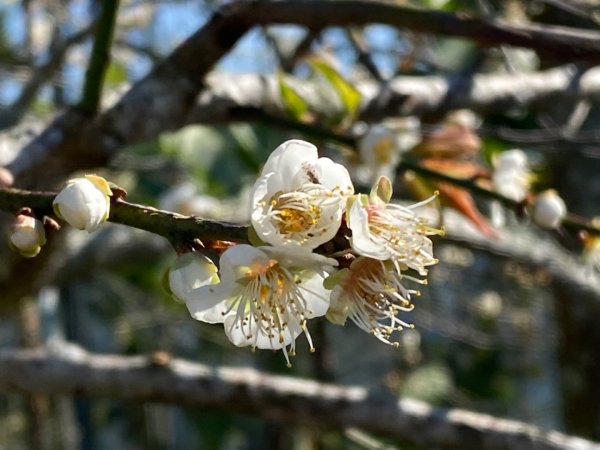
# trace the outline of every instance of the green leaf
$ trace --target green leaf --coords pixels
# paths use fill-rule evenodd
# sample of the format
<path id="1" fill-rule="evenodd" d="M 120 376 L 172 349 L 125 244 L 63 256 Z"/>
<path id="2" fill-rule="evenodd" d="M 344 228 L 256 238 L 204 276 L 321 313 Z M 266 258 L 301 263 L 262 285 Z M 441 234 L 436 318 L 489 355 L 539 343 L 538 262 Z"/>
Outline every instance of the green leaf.
<path id="1" fill-rule="evenodd" d="M 105 84 L 108 86 L 117 86 L 128 81 L 128 75 L 127 70 L 125 66 L 119 63 L 112 61 L 109 66 L 106 72 L 105 77 Z"/>
<path id="2" fill-rule="evenodd" d="M 339 97 L 342 101 L 348 115 L 352 117 L 356 115 L 361 99 L 361 94 L 357 89 L 332 67 L 324 61 L 320 59 L 312 59 L 310 62 L 311 67 L 325 78 L 335 90 Z"/>
<path id="3" fill-rule="evenodd" d="M 282 72 L 278 72 L 278 81 L 281 99 L 287 113 L 295 119 L 299 121 L 303 120 L 304 117 L 308 111 L 308 106 L 304 100 L 286 81 Z"/>

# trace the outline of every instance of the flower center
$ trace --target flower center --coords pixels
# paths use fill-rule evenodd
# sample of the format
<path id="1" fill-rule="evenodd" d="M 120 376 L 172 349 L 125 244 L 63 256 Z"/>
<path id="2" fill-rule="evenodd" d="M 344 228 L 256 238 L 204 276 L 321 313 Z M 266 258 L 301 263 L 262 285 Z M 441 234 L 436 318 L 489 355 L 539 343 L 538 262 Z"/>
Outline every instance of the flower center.
<path id="1" fill-rule="evenodd" d="M 298 241 L 302 243 L 313 237 L 321 235 L 327 230 L 329 223 L 323 223 L 322 217 L 323 209 L 335 202 L 340 203 L 340 197 L 325 189 L 314 185 L 309 185 L 301 190 L 285 193 L 279 193 L 272 197 L 266 214 L 272 221 L 280 234 L 288 239 Z"/>
<path id="2" fill-rule="evenodd" d="M 350 312 L 349 316 L 358 326 L 372 334 L 381 341 L 391 345 L 398 346 L 398 342 L 392 342 L 390 338 L 394 331 L 399 331 L 407 327 L 412 329 L 412 325 L 405 322 L 397 317 L 399 311 L 412 311 L 411 295 L 419 295 L 419 291 L 406 289 L 401 283 L 402 275 L 397 271 L 387 266 L 381 261 L 368 258 L 358 258 L 351 266 L 350 273 L 342 282 L 342 294 L 347 301 Z M 409 277 L 405 277 L 417 282 L 422 283 L 422 281 Z"/>
<path id="3" fill-rule="evenodd" d="M 228 310 L 222 313 L 225 315 L 234 310 L 237 314 L 233 325 L 241 330 L 248 340 L 254 340 L 254 347 L 260 335 L 271 341 L 274 348 L 281 347 L 289 364 L 288 352 L 284 344 L 287 338 L 291 337 L 290 348 L 290 354 L 294 355 L 295 349 L 294 330 L 304 330 L 312 351 L 314 350 L 310 336 L 306 327 L 307 317 L 311 317 L 313 313 L 308 307 L 301 288 L 301 278 L 282 266 L 274 259 L 270 259 L 267 263 L 254 263 L 245 273 L 242 291 L 231 302 Z"/>
<path id="4" fill-rule="evenodd" d="M 424 267 L 438 263 L 432 254 L 432 241 L 426 236 L 434 234 L 443 234 L 443 229 L 438 230 L 427 226 L 423 220 L 415 216 L 410 209 L 398 205 L 388 204 L 386 206 L 372 205 L 367 206 L 369 232 L 373 241 L 383 244 L 391 254 L 392 260 L 399 264 L 403 264 L 415 270 L 424 276 L 427 271 Z"/>
<path id="5" fill-rule="evenodd" d="M 274 259 L 269 259 L 266 263 L 256 262 L 249 267 L 245 274 L 246 277 L 252 278 L 265 273 L 270 269 L 277 265 L 278 261 Z"/>
<path id="6" fill-rule="evenodd" d="M 278 215 L 275 216 L 280 233 L 286 235 L 301 232 L 318 223 L 320 212 L 318 207 L 310 206 L 309 211 L 289 208 L 283 208 L 278 211 Z"/>

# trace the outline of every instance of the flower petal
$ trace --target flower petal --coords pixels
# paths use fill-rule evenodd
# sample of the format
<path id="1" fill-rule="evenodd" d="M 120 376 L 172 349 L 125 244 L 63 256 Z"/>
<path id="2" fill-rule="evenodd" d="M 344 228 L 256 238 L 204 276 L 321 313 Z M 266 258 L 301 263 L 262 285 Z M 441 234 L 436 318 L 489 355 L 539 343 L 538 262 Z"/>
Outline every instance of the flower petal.
<path id="1" fill-rule="evenodd" d="M 217 274 L 217 269 L 215 265 L 210 259 L 203 255 L 194 252 L 180 255 L 168 273 L 169 287 L 172 293 L 179 299 L 183 301 L 192 290 L 210 284 L 215 284 L 219 282 L 219 278 Z"/>
<path id="2" fill-rule="evenodd" d="M 230 286 L 221 284 L 203 286 L 195 289 L 186 294 L 185 299 L 186 305 L 192 317 L 197 320 L 208 323 L 220 323 L 224 321 L 227 316 L 230 304 L 228 300 L 232 297 L 232 293 Z"/>
<path id="3" fill-rule="evenodd" d="M 312 164 L 318 168 L 318 172 L 317 177 L 320 184 L 331 190 L 344 195 L 351 195 L 354 191 L 353 185 L 348 170 L 340 164 L 333 162 L 330 158 L 322 157 Z"/>
<path id="4" fill-rule="evenodd" d="M 276 173 L 282 180 L 292 180 L 304 161 L 316 161 L 318 157 L 317 147 L 310 143 L 302 140 L 289 140 L 283 143 L 272 152 L 264 166 L 261 174 L 266 174 L 272 172 Z"/>
<path id="5" fill-rule="evenodd" d="M 279 335 L 268 335 L 266 329 L 268 323 L 263 323 L 260 329 L 251 315 L 246 323 L 242 323 L 233 315 L 229 315 L 224 322 L 224 330 L 229 340 L 235 345 L 239 347 L 250 346 L 254 346 L 260 349 L 269 349 L 278 350 L 291 344 L 295 341 L 296 337 L 302 333 L 302 329 L 297 326 L 288 326 L 284 331 L 281 340 Z"/>
<path id="6" fill-rule="evenodd" d="M 384 260 L 389 258 L 389 253 L 384 244 L 379 244 L 375 242 L 370 238 L 370 234 L 368 217 L 368 213 L 361 203 L 358 197 L 352 204 L 349 210 L 347 218 L 348 225 L 352 232 L 351 245 L 356 252 L 363 256 L 368 256 L 377 259 Z"/>
<path id="7" fill-rule="evenodd" d="M 220 256 L 220 270 L 222 283 L 226 284 L 235 282 L 248 270 L 254 265 L 268 265 L 270 258 L 266 253 L 255 247 L 245 244 L 240 244 L 229 248 Z"/>
<path id="8" fill-rule="evenodd" d="M 313 276 L 302 281 L 297 285 L 300 292 L 305 303 L 305 311 L 304 313 L 306 318 L 311 318 L 323 316 L 326 314 L 330 304 L 330 291 L 323 287 L 324 276 L 315 273 Z"/>

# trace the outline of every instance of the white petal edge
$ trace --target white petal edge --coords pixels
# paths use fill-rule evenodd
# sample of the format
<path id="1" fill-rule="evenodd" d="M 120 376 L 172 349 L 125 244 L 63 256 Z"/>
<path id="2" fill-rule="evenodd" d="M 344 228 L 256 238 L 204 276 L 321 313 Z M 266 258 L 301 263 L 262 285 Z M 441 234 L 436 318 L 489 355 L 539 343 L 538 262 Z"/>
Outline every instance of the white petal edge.
<path id="1" fill-rule="evenodd" d="M 370 237 L 370 233 L 368 219 L 368 212 L 361 203 L 359 198 L 356 198 L 350 208 L 347 219 L 348 225 L 352 232 L 351 245 L 354 250 L 361 255 L 370 257 L 375 259 L 384 260 L 390 257 L 389 253 L 384 245 L 375 243 Z"/>

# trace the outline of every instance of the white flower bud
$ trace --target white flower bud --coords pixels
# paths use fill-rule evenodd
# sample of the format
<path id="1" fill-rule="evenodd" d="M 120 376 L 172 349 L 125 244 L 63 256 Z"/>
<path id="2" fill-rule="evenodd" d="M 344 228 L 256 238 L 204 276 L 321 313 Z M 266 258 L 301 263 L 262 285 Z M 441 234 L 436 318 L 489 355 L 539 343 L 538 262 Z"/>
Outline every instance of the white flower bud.
<path id="1" fill-rule="evenodd" d="M 8 187 L 12 186 L 14 182 L 14 178 L 11 172 L 6 169 L 2 167 L 0 167 L 0 187 Z"/>
<path id="2" fill-rule="evenodd" d="M 34 217 L 22 214 L 17 216 L 17 217 L 11 228 L 10 241 L 13 246 L 25 257 L 33 257 L 37 255 L 46 241 L 44 228 L 42 223 Z"/>
<path id="3" fill-rule="evenodd" d="M 82 230 L 93 231 L 109 218 L 110 202 L 109 198 L 112 194 L 108 183 L 104 178 L 93 175 L 86 175 L 85 177 L 73 179 L 67 182 L 66 186 L 56 197 L 53 203 L 54 210 L 58 216 L 76 228 Z"/>
<path id="4" fill-rule="evenodd" d="M 513 149 L 502 152 L 499 156 L 498 154 L 495 164 L 497 170 L 504 170 L 513 169 L 528 170 L 528 159 L 526 153 L 519 149 Z"/>
<path id="5" fill-rule="evenodd" d="M 181 301 L 185 301 L 192 290 L 208 284 L 215 284 L 219 282 L 219 278 L 217 274 L 217 268 L 213 262 L 205 256 L 198 253 L 191 252 L 180 255 L 169 271 L 168 278 L 170 291 Z"/>
<path id="6" fill-rule="evenodd" d="M 567 211 L 566 205 L 560 196 L 553 190 L 546 190 L 538 195 L 535 200 L 532 207 L 531 213 L 533 221 L 540 226 L 549 229 L 555 229 L 559 226 Z"/>
<path id="7" fill-rule="evenodd" d="M 506 197 L 519 202 L 524 200 L 529 190 L 531 175 L 530 177 L 528 160 L 526 154 L 521 150 L 517 149 L 513 149 L 504 152 L 499 155 L 495 161 L 495 169 L 492 178 L 493 184 L 497 192 Z"/>

